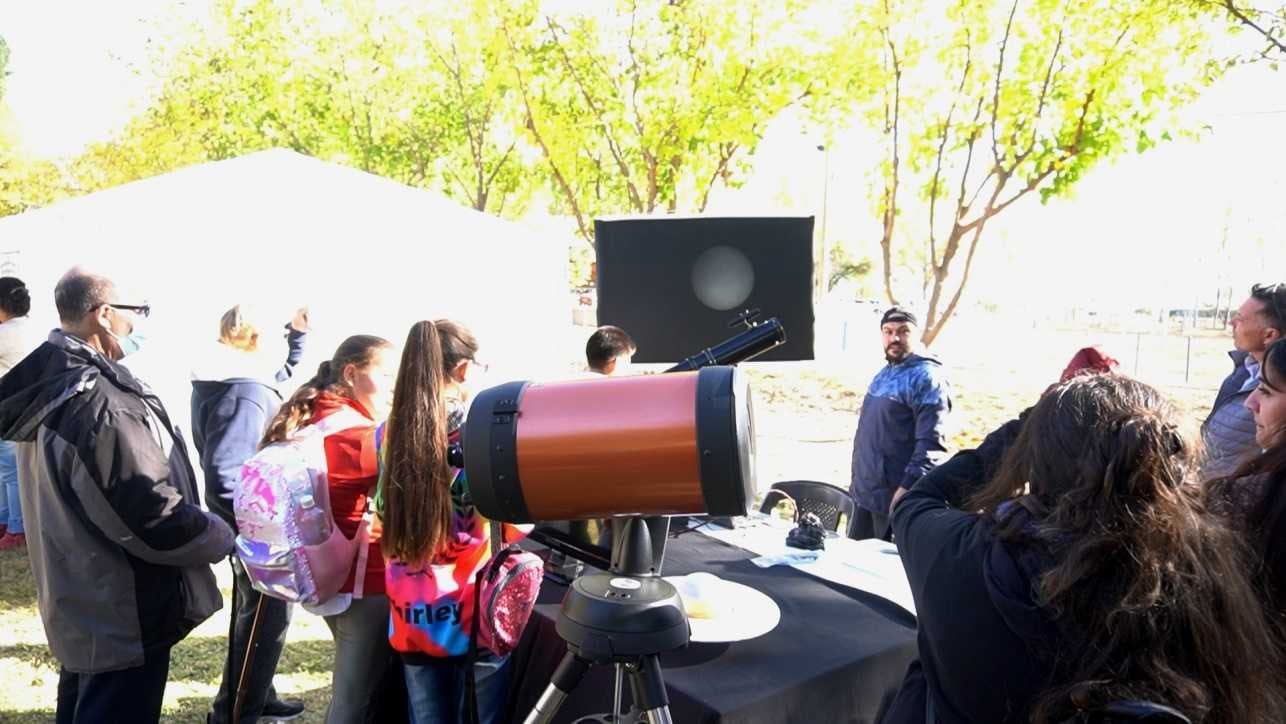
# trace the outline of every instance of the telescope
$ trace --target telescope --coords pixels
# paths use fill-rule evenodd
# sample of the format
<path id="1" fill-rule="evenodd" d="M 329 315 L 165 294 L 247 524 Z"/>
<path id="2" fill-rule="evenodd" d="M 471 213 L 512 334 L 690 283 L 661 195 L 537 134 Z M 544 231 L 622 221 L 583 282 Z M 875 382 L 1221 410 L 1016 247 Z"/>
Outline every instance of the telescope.
<path id="1" fill-rule="evenodd" d="M 746 331 L 688 358 L 665 371 L 678 372 L 693 370 L 708 366 L 721 365 L 733 365 L 753 358 L 785 342 L 786 338 L 785 329 L 775 317 L 760 323 L 753 322 L 760 312 L 757 308 L 744 311 L 728 325 L 732 327 L 744 324 L 748 327 Z"/>
<path id="2" fill-rule="evenodd" d="M 652 724 L 671 722 L 658 654 L 688 645 L 690 630 L 678 592 L 659 575 L 671 515 L 745 516 L 755 494 L 753 413 L 747 380 L 735 365 L 785 342 L 785 330 L 777 319 L 754 322 L 759 310 L 747 310 L 732 323 L 748 327 L 742 332 L 679 363 L 662 374 L 542 383 L 514 381 L 477 394 L 463 428 L 464 449 L 451 453 L 464 464 L 474 505 L 488 519 L 518 523 L 572 521 L 604 521 L 611 534 L 611 552 L 603 572 L 583 575 L 572 581 L 555 627 L 569 648 L 549 687 L 526 720 L 528 724 L 547 723 L 592 664 L 617 664 L 617 702 L 623 672 L 629 672 L 634 702 Z M 556 550 L 566 550 L 556 533 L 544 538 L 532 535 Z M 588 542 L 586 548 L 602 547 L 601 542 Z"/>

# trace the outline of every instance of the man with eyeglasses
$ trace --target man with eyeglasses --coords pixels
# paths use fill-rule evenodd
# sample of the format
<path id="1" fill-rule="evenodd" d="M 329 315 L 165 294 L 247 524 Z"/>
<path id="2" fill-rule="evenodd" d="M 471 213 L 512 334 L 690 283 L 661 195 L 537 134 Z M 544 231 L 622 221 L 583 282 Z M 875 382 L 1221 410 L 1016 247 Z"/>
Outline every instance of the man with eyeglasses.
<path id="1" fill-rule="evenodd" d="M 1208 458 L 1202 469 L 1202 479 L 1212 480 L 1232 475 L 1241 464 L 1258 452 L 1253 415 L 1244 403 L 1259 382 L 1260 368 L 1265 350 L 1272 342 L 1286 334 L 1286 284 L 1256 285 L 1252 287 L 1249 298 L 1242 304 L 1230 320 L 1235 350 L 1229 353 L 1234 365 L 1233 371 L 1224 381 L 1216 397 L 1213 407 L 1202 428 Z"/>
<path id="2" fill-rule="evenodd" d="M 211 566 L 232 552 L 233 538 L 228 524 L 201 509 L 193 470 L 184 445 L 159 399 L 118 362 L 141 346 L 142 321 L 150 312 L 148 305 L 121 298 L 112 280 L 74 268 L 56 284 L 55 301 L 61 322 L 44 343 L 0 380 L 0 438 L 18 442 L 22 501 L 30 535 L 28 546 L 39 609 L 51 652 L 61 665 L 56 714 L 58 722 L 159 722 L 171 647 L 221 607 L 222 601 Z"/>

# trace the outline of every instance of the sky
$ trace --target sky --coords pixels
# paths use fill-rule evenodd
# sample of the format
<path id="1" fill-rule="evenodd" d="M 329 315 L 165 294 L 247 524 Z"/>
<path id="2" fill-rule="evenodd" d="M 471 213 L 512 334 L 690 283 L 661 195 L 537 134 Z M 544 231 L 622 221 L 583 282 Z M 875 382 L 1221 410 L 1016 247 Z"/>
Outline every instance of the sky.
<path id="1" fill-rule="evenodd" d="M 982 245 L 973 287 L 974 299 L 1003 307 L 1066 308 L 1070 303 L 1118 308 L 1152 305 L 1182 306 L 1213 298 L 1219 287 L 1245 288 L 1254 280 L 1286 278 L 1286 203 L 1286 146 L 1280 139 L 1286 116 L 1286 74 L 1262 65 L 1234 70 L 1191 109 L 1192 117 L 1214 128 L 1200 142 L 1178 141 L 1095 168 L 1079 184 L 1073 198 L 1042 206 L 1032 197 L 996 219 Z M 204 3 L 169 0 L 125 0 L 110 3 L 67 0 L 0 2 L 0 32 L 12 50 L 6 98 L 24 146 L 35 155 L 72 157 L 88 143 L 106 138 L 146 102 L 153 81 L 145 71 L 153 28 L 167 19 L 200 17 Z M 755 158 L 754 171 L 745 187 L 715 196 L 712 213 L 763 212 L 765 208 L 816 215 L 830 243 L 843 242 L 862 255 L 875 256 L 878 233 L 867 194 L 875 140 L 859 132 L 840 135 L 825 153 L 816 149 L 821 140 L 787 116 L 772 125 Z M 1226 227 L 1229 253 L 1216 251 Z"/>

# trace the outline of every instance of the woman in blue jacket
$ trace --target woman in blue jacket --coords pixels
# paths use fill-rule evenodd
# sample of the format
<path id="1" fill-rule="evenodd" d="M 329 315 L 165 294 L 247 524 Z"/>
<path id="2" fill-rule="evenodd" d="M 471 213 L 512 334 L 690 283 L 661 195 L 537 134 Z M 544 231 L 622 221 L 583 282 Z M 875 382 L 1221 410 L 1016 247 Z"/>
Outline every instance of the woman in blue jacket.
<path id="1" fill-rule="evenodd" d="M 963 452 L 927 474 L 894 505 L 892 523 L 917 607 L 919 660 L 913 663 L 885 722 L 1062 722 L 1120 700 L 1149 700 L 1170 706 L 1194 722 L 1277 722 L 1286 705 L 1280 682 L 1281 661 L 1265 613 L 1251 582 L 1238 536 L 1204 506 L 1195 475 L 1198 455 L 1178 430 L 1179 416 L 1157 391 L 1137 381 L 1111 374 L 1076 378 L 1052 388 L 1023 418 L 991 434 L 977 450 Z"/>
<path id="2" fill-rule="evenodd" d="M 288 380 L 303 354 L 308 324 L 307 309 L 301 309 L 286 328 L 287 352 L 286 361 L 264 359 L 260 349 L 261 333 L 239 304 L 228 310 L 221 319 L 219 343 L 201 357 L 201 366 L 192 372 L 192 432 L 205 481 L 205 505 L 237 531 L 230 500 L 244 462 L 257 451 L 262 435 L 283 401 L 276 385 Z M 250 671 L 240 722 L 252 724 L 262 716 L 286 718 L 303 712 L 302 702 L 280 702 L 271 683 L 284 643 L 291 611 L 288 602 L 265 597 L 258 638 L 259 643 Z M 260 592 L 254 590 L 239 563 L 233 556 L 234 588 L 232 633 L 222 683 L 214 701 L 210 721 L 219 724 L 231 721 L 233 701 Z"/>

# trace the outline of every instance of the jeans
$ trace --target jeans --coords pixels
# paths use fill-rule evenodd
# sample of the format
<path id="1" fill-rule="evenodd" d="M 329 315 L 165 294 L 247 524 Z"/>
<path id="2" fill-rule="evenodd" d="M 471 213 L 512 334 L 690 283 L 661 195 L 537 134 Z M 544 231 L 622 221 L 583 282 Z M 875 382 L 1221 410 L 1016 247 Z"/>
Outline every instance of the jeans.
<path id="1" fill-rule="evenodd" d="M 225 724 L 232 720 L 232 709 L 258 602 L 262 597 L 264 604 L 259 622 L 258 643 L 248 677 L 240 720 L 241 724 L 255 724 L 265 703 L 277 698 L 272 682 L 284 644 L 291 614 L 290 603 L 260 593 L 252 587 L 241 563 L 234 557 L 231 562 L 234 574 L 233 603 L 235 618 L 232 628 L 232 639 L 229 643 L 229 659 L 225 661 L 221 685 L 212 705 L 211 724 Z"/>
<path id="2" fill-rule="evenodd" d="M 154 724 L 159 722 L 170 661 L 170 648 L 148 653 L 141 667 L 96 674 L 73 673 L 63 669 L 58 682 L 56 724 L 98 724 L 103 721 L 118 724 Z"/>
<path id="3" fill-rule="evenodd" d="M 381 680 L 392 650 L 388 642 L 389 620 L 389 602 L 385 595 L 377 595 L 352 600 L 350 607 L 342 613 L 324 618 L 332 633 L 335 643 L 335 654 L 332 681 L 331 699 L 326 718 L 327 724 L 363 724 L 372 705 L 373 695 Z"/>
<path id="4" fill-rule="evenodd" d="M 10 534 L 24 533 L 22 512 L 20 504 L 18 485 L 18 477 L 15 442 L 0 440 L 0 525 L 6 525 Z"/>
<path id="5" fill-rule="evenodd" d="M 466 657 L 431 659 L 420 657 L 416 663 L 405 662 L 406 679 L 413 724 L 454 724 L 467 721 L 465 692 L 467 666 Z M 483 648 L 475 665 L 476 688 L 480 723 L 485 724 L 501 724 L 505 704 L 506 688 L 510 668 L 508 657 L 501 658 Z"/>

